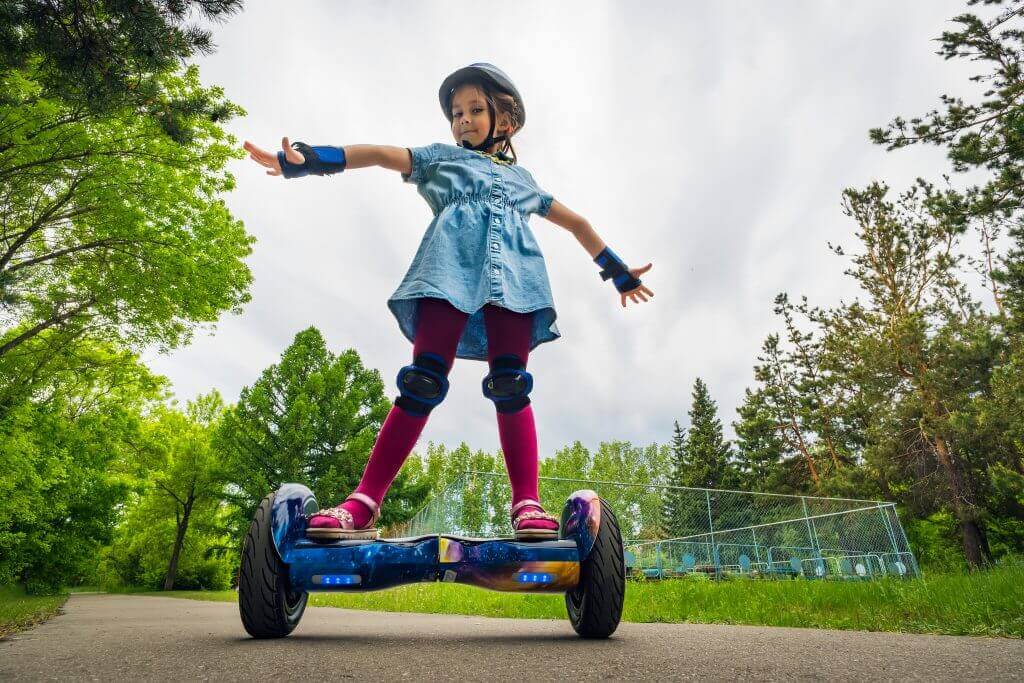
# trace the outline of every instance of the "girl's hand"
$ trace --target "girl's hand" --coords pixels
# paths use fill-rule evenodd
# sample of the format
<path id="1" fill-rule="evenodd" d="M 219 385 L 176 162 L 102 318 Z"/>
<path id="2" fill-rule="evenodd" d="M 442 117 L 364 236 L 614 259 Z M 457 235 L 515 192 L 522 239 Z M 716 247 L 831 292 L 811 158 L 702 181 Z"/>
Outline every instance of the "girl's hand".
<path id="1" fill-rule="evenodd" d="M 636 288 L 621 294 L 621 305 L 626 308 L 627 297 L 636 303 L 640 303 L 636 297 L 638 297 L 646 302 L 648 300 L 644 294 L 653 298 L 653 292 L 643 284 Z M 645 273 L 653 267 L 649 262 L 646 266 L 638 268 L 627 269 L 632 277 L 639 278 L 641 274 Z"/>
<path id="2" fill-rule="evenodd" d="M 243 146 L 250 154 L 250 158 L 268 169 L 266 173 L 273 176 L 280 176 L 282 172 L 276 153 L 269 153 L 249 142 L 246 140 Z M 304 156 L 298 151 L 292 148 L 287 137 L 282 137 L 282 145 L 287 161 L 296 164 L 302 164 L 305 160 Z"/>

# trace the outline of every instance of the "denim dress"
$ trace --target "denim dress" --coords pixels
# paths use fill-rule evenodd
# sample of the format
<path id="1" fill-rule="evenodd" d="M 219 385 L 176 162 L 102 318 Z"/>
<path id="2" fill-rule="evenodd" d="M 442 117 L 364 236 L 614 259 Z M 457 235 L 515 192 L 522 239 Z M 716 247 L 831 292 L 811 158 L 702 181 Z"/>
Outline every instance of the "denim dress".
<path id="1" fill-rule="evenodd" d="M 401 175 L 404 182 L 413 182 L 434 213 L 408 271 L 387 303 L 405 336 L 414 342 L 418 313 L 418 299 L 428 297 L 444 299 L 469 316 L 456 350 L 456 358 L 487 360 L 487 337 L 482 308 L 488 303 L 520 313 L 533 313 L 530 349 L 560 337 L 544 257 L 527 221 L 531 214 L 547 215 L 554 197 L 538 187 L 530 173 L 518 165 L 497 162 L 484 154 L 452 145 L 438 143 L 410 149 L 412 161 L 411 173 Z"/>

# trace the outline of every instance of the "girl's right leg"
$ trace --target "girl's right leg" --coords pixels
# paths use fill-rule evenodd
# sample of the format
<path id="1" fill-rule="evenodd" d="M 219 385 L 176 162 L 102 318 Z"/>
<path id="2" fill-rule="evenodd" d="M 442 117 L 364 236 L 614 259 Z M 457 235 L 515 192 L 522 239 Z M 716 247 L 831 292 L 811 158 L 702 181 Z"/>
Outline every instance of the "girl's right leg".
<path id="1" fill-rule="evenodd" d="M 374 446 L 360 482 L 355 491 L 367 495 L 379 505 L 407 457 L 414 447 L 429 417 L 413 414 L 394 404 L 382 427 Z M 424 298 L 418 301 L 418 318 L 414 340 L 413 358 L 427 352 L 438 354 L 445 360 L 448 375 L 454 362 L 457 345 L 469 316 L 442 299 Z M 361 528 L 369 521 L 372 513 L 364 503 L 350 499 L 339 506 L 352 514 L 355 528 Z M 310 519 L 310 526 L 338 526 L 338 522 L 332 518 L 320 516 L 315 524 Z"/>

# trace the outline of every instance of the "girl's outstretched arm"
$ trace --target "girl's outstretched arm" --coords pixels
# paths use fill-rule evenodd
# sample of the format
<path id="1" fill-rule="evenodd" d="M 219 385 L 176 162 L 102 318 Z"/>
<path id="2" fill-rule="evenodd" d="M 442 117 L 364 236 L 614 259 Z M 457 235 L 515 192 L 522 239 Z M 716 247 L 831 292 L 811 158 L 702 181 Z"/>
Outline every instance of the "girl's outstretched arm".
<path id="1" fill-rule="evenodd" d="M 562 204 L 557 200 L 553 200 L 547 214 L 546 219 L 566 229 L 572 233 L 592 258 L 596 257 L 606 246 L 586 219 Z"/>
<path id="2" fill-rule="evenodd" d="M 374 165 L 408 174 L 412 169 L 411 153 L 407 148 L 394 146 L 361 144 L 344 146 L 347 159 L 346 168 L 360 168 Z"/>
<path id="3" fill-rule="evenodd" d="M 407 148 L 381 145 L 358 144 L 343 147 L 345 155 L 345 169 L 379 166 L 404 173 L 410 173 L 412 164 L 411 153 Z M 282 174 L 281 165 L 276 153 L 270 153 L 246 140 L 243 147 L 250 153 L 250 158 L 267 168 L 267 175 L 278 176 Z M 288 137 L 283 137 L 282 148 L 288 162 L 295 164 L 303 164 L 304 156 L 291 146 Z"/>
<path id="4" fill-rule="evenodd" d="M 606 260 L 610 251 L 587 220 L 556 200 L 553 200 L 546 217 L 550 221 L 566 229 L 573 234 L 594 261 Z M 639 304 L 638 298 L 643 301 L 647 301 L 646 296 L 653 297 L 653 293 L 646 285 L 641 284 L 627 291 L 620 290 L 622 307 L 625 307 L 627 298 Z M 645 266 L 626 270 L 632 278 L 637 278 L 651 269 L 653 264 L 649 263 Z M 618 259 L 612 252 L 611 257 Z"/>

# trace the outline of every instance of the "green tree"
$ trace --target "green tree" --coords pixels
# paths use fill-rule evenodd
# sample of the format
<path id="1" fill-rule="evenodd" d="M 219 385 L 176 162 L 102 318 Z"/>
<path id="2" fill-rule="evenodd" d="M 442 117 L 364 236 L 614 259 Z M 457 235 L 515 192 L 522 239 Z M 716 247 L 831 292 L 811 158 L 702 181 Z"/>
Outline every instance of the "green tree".
<path id="1" fill-rule="evenodd" d="M 595 490 L 611 507 L 617 514 L 624 536 L 636 538 L 652 527 L 656 528 L 659 522 L 659 502 L 664 490 L 647 488 L 648 485 L 665 485 L 664 473 L 667 469 L 669 460 L 667 447 L 651 443 L 646 446 L 636 446 L 628 441 L 615 440 L 610 442 L 601 442 L 593 455 L 592 466 L 587 478 L 599 482 L 615 482 L 607 484 L 598 483 L 578 485 L 573 489 L 586 488 Z M 560 511 L 566 497 L 551 501 L 552 509 Z"/>
<path id="2" fill-rule="evenodd" d="M 707 385 L 698 377 L 694 385 L 692 396 L 693 402 L 689 412 L 690 424 L 685 440 L 684 457 L 687 471 L 685 475 L 688 485 L 701 488 L 733 488 L 737 485 L 734 465 L 730 462 L 731 448 L 729 442 L 723 438 L 722 426 L 717 414 L 717 405 L 710 396 Z"/>
<path id="3" fill-rule="evenodd" d="M 740 419 L 732 424 L 737 437 L 736 458 L 741 486 L 745 490 L 761 492 L 779 492 L 779 486 L 776 480 L 783 455 L 784 447 L 779 435 L 775 419 L 770 409 L 765 403 L 762 390 L 752 391 L 746 388 L 744 401 L 737 409 Z"/>
<path id="4" fill-rule="evenodd" d="M 984 0 L 985 5 L 1005 5 L 995 16 L 986 19 L 967 12 L 952 18 L 961 30 L 942 32 L 939 55 L 947 59 L 967 59 L 982 66 L 982 71 L 969 79 L 986 85 L 979 102 L 965 102 L 962 98 L 943 94 L 940 100 L 945 111 L 933 110 L 922 116 L 906 119 L 897 116 L 886 128 L 871 128 L 870 140 L 891 150 L 918 144 L 933 144 L 945 148 L 954 172 L 990 171 L 982 185 L 970 185 L 965 190 L 947 189 L 936 203 L 936 210 L 952 223 L 966 227 L 972 220 L 983 242 L 988 260 L 989 284 L 997 307 L 1004 308 L 999 285 L 1006 285 L 1005 297 L 1021 332 L 1021 315 L 1024 311 L 1024 226 L 1019 217 L 1024 204 L 1024 132 L 1019 125 L 1024 109 L 1023 29 L 1024 3 L 1020 1 Z M 1008 228 L 1014 245 L 1003 257 L 989 247 L 1003 228 Z M 978 5 L 982 0 L 968 0 L 967 6 Z"/>
<path id="5" fill-rule="evenodd" d="M 945 486 L 940 494 L 961 524 L 965 554 L 971 567 L 983 565 L 990 557 L 984 529 L 984 512 L 979 506 L 985 480 L 986 454 L 964 426 L 963 417 L 970 413 L 974 395 L 987 393 L 991 367 L 998 353 L 999 341 L 991 337 L 992 328 L 957 276 L 961 258 L 956 252 L 960 228 L 932 209 L 933 187 L 920 179 L 917 186 L 902 194 L 896 203 L 886 201 L 887 187 L 876 182 L 861 192 L 851 189 L 844 191 L 844 211 L 857 221 L 863 251 L 850 256 L 854 266 L 847 271 L 867 294 L 867 299 L 832 311 L 827 320 L 837 348 L 847 345 L 858 385 L 875 385 L 873 392 L 880 400 L 875 410 L 875 424 L 891 424 L 889 430 L 876 432 L 872 448 L 890 452 L 890 457 L 934 462 Z M 833 247 L 838 254 L 846 254 L 841 247 Z"/>
<path id="6" fill-rule="evenodd" d="M 674 426 L 674 433 L 671 446 L 671 468 L 668 480 L 669 489 L 666 490 L 661 510 L 661 521 L 659 531 L 663 537 L 676 537 L 691 532 L 690 507 L 695 492 L 687 488 L 690 482 L 689 465 L 686 459 L 686 434 L 676 420 Z"/>
<path id="7" fill-rule="evenodd" d="M 228 160 L 243 155 L 217 122 L 196 114 L 187 120 L 193 140 L 186 146 L 172 141 L 152 120 L 122 111 L 97 119 L 78 114 L 57 101 L 42 98 L 35 72 L 10 71 L 0 74 L 0 89 L 7 97 L 0 105 L 0 212 L 6 217 L 0 230 L 0 309 L 6 322 L 0 330 L 0 358 L 47 329 L 58 349 L 86 335 L 137 349 L 154 343 L 163 351 L 188 341 L 197 324 L 216 321 L 223 310 L 239 311 L 249 297 L 250 272 L 243 262 L 254 242 L 217 196 L 233 188 L 234 179 L 223 170 Z M 181 74 L 160 76 L 167 90 L 185 96 L 205 95 L 223 99 L 219 89 L 202 90 L 194 66 Z M 45 367 L 54 346 L 37 347 L 39 367 Z M 223 102 L 230 114 L 242 113 L 241 109 Z"/>
<path id="8" fill-rule="evenodd" d="M 976 391 L 971 401 L 960 405 L 953 417 L 967 453 L 973 455 L 975 469 L 985 470 L 987 461 L 993 469 L 974 475 L 975 484 L 988 489 L 986 508 L 992 528 L 1014 528 L 1022 518 L 1021 509 L 1013 504 L 1014 495 L 993 495 L 1007 479 L 995 475 L 996 467 L 1024 475 L 1024 334 L 1024 183 L 1024 131 L 1019 124 L 1024 116 L 1024 61 L 1024 4 L 1018 0 L 1007 2 L 988 0 L 983 4 L 998 6 L 989 18 L 966 12 L 953 19 L 959 29 L 942 33 L 940 54 L 946 59 L 967 59 L 979 67 L 970 80 L 985 85 L 981 95 L 970 100 L 943 94 L 940 107 L 914 118 L 896 117 L 887 127 L 870 130 L 871 140 L 892 150 L 918 144 L 931 144 L 944 148 L 955 173 L 982 177 L 982 182 L 959 189 L 950 187 L 932 200 L 933 212 L 964 232 L 973 230 L 979 241 L 981 257 L 974 264 L 990 293 L 994 316 L 975 315 L 974 352 L 990 338 L 996 356 L 988 385 Z M 1009 246 L 1001 246 L 998 239 L 1005 233 L 1010 238 Z M 972 551 L 967 554 L 976 564 L 979 553 Z M 967 6 L 979 5 L 979 0 L 968 0 Z M 1006 548 L 1015 544 L 999 543 Z"/>
<path id="9" fill-rule="evenodd" d="M 792 465 L 793 471 L 798 474 L 797 491 L 816 490 L 821 484 L 820 468 L 810 434 L 805 426 L 798 387 L 799 383 L 798 372 L 791 354 L 786 353 L 777 334 L 769 334 L 762 347 L 762 354 L 758 356 L 759 363 L 754 368 L 755 380 L 761 384 L 758 393 L 762 407 L 774 422 L 780 441 L 784 446 L 783 459 Z"/>
<path id="10" fill-rule="evenodd" d="M 73 354 L 64 352 L 53 363 L 48 382 L 35 382 L 32 397 L 8 395 L 0 419 L 0 524 L 0 582 L 21 581 L 32 592 L 50 592 L 83 579 L 93 570 L 99 546 L 109 541 L 121 507 L 137 483 L 134 444 L 139 437 L 145 409 L 163 399 L 167 380 L 151 374 L 135 355 L 98 343 L 81 343 Z M 0 357 L 0 376 L 22 371 L 17 357 Z M 50 343 L 45 333 L 26 345 Z"/>
<path id="11" fill-rule="evenodd" d="M 109 589 L 127 586 L 157 590 L 166 589 L 168 576 L 168 559 L 174 554 L 178 527 L 171 498 L 147 481 L 138 493 L 132 495 L 127 502 L 109 546 L 102 550 L 98 583 Z M 229 527 L 228 510 L 211 502 L 196 505 L 191 512 L 187 536 L 183 540 L 176 558 L 173 588 L 181 590 L 222 590 L 228 588 L 237 572 L 237 548 L 225 530 Z"/>
<path id="12" fill-rule="evenodd" d="M 219 458 L 212 448 L 212 436 L 218 425 L 225 405 L 216 389 L 209 394 L 188 402 L 184 413 L 170 406 L 161 406 L 149 417 L 144 436 L 137 451 L 149 486 L 146 501 L 149 522 L 155 522 L 162 513 L 166 520 L 174 519 L 173 534 L 163 585 L 163 590 L 173 590 L 181 554 L 191 522 L 207 508 L 215 510 L 221 506 L 224 484 L 220 477 Z"/>
<path id="13" fill-rule="evenodd" d="M 64 102 L 77 113 L 101 114 L 127 108 L 137 117 L 154 120 L 173 138 L 180 141 L 188 138 L 190 126 L 185 120 L 203 109 L 214 115 L 220 106 L 206 97 L 177 94 L 170 98 L 160 75 L 174 71 L 197 52 L 207 55 L 213 51 L 212 33 L 184 22 L 189 13 L 196 9 L 212 21 L 224 19 L 242 8 L 241 0 L 13 0 L 0 4 L 0 73 L 24 69 L 35 62 L 43 98 Z M 0 101 L 9 93 L 0 88 Z"/>
<path id="14" fill-rule="evenodd" d="M 322 506 L 335 505 L 358 485 L 380 429 L 393 404 L 383 395 L 384 385 L 377 370 L 364 368 L 357 352 L 351 349 L 336 355 L 328 350 L 320 332 L 312 327 L 297 333 L 292 344 L 283 351 L 279 362 L 265 369 L 254 385 L 242 388 L 237 404 L 225 411 L 214 445 L 223 458 L 227 498 L 238 507 L 234 525 L 239 540 L 261 498 L 289 481 L 309 486 Z M 402 521 L 414 504 L 388 503 L 423 493 L 422 487 L 406 488 L 418 483 L 396 479 L 382 508 L 382 526 Z"/>

